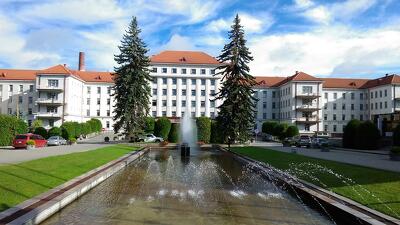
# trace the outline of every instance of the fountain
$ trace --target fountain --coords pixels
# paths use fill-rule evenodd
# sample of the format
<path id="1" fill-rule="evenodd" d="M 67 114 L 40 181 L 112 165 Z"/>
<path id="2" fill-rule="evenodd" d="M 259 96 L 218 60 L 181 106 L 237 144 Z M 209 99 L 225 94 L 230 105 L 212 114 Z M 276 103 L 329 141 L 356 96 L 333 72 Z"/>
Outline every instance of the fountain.
<path id="1" fill-rule="evenodd" d="M 197 146 L 197 130 L 196 125 L 194 120 L 190 117 L 189 111 L 187 108 L 186 112 L 181 120 L 180 129 L 181 139 L 181 143 L 179 146 L 179 148 L 181 152 L 181 157 L 189 157 L 190 155 L 190 148 L 195 149 Z"/>

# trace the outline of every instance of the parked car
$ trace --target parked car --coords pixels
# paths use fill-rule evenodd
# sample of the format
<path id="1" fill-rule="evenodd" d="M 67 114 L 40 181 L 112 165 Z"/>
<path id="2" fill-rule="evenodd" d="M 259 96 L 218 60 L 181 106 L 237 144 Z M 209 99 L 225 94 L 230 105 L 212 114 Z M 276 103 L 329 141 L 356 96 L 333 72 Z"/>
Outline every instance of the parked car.
<path id="1" fill-rule="evenodd" d="M 287 137 L 289 138 L 285 138 L 282 143 L 284 147 L 285 146 L 290 146 L 288 147 L 295 145 L 295 139 L 292 137 Z"/>
<path id="2" fill-rule="evenodd" d="M 304 146 L 308 148 L 312 146 L 311 145 L 312 142 L 310 137 L 306 135 L 302 135 L 298 137 L 297 136 L 295 143 L 297 147 L 301 147 Z"/>
<path id="3" fill-rule="evenodd" d="M 312 141 L 312 147 L 314 148 L 318 148 L 325 147 L 329 145 L 329 142 L 327 138 L 314 138 Z"/>
<path id="4" fill-rule="evenodd" d="M 52 136 L 49 138 L 48 139 L 47 145 L 52 146 L 66 145 L 67 143 L 67 142 L 63 137 L 57 136 Z"/>
<path id="5" fill-rule="evenodd" d="M 40 135 L 29 133 L 25 134 L 22 134 L 16 135 L 13 141 L 12 146 L 15 148 L 25 148 L 27 147 L 27 143 L 25 143 L 29 140 L 33 140 L 35 143 L 35 147 L 43 147 L 47 146 L 47 140 L 45 139 Z"/>
<path id="6" fill-rule="evenodd" d="M 138 141 L 141 142 L 154 142 L 158 143 L 163 141 L 165 140 L 161 137 L 156 137 L 155 135 L 151 134 L 146 134 L 148 135 L 139 136 Z"/>

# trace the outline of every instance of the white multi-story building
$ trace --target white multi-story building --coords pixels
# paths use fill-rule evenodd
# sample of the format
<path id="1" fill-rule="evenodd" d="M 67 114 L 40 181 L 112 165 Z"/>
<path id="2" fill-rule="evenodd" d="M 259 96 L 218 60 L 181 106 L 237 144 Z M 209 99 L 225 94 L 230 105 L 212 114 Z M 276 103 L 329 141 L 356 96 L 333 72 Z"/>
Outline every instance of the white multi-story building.
<path id="1" fill-rule="evenodd" d="M 262 122 L 269 120 L 275 120 L 295 124 L 299 127 L 301 133 L 313 133 L 317 131 L 324 131 L 337 135 L 341 135 L 344 126 L 350 119 L 373 120 L 383 132 L 400 122 L 400 76 L 390 75 L 371 80 L 366 79 L 318 78 L 302 72 L 297 72 L 293 75 L 288 77 L 256 77 L 258 84 L 255 88 L 258 100 L 256 112 L 256 126 L 260 131 Z M 101 119 L 104 129 L 112 129 L 113 123 L 113 106 L 114 100 L 112 95 L 113 73 L 107 72 L 85 71 L 84 54 L 80 53 L 78 69 L 74 70 L 64 65 L 58 65 L 42 70 L 18 70 L 0 69 L 0 113 L 7 114 L 18 114 L 29 123 L 37 118 L 43 120 L 45 127 L 60 126 L 63 121 L 74 121 L 83 122 L 93 118 Z M 150 83 L 152 93 L 150 109 L 150 114 L 155 117 L 167 116 L 172 120 L 178 120 L 185 112 L 194 117 L 205 116 L 214 118 L 217 114 L 217 107 L 221 104 L 220 100 L 215 101 L 213 95 L 218 92 L 221 84 L 221 78 L 215 75 L 217 68 L 220 64 L 216 59 L 205 53 L 192 51 L 164 51 L 151 57 L 150 74 L 154 80 Z"/>
<path id="2" fill-rule="evenodd" d="M 80 52 L 78 69 L 74 70 L 64 65 L 58 65 L 42 70 L 16 70 L 0 69 L 0 113 L 7 114 L 18 114 L 30 124 L 35 119 L 41 119 L 46 127 L 59 126 L 65 121 L 72 121 L 83 122 L 93 118 L 100 119 L 105 129 L 112 129 L 113 123 L 113 106 L 112 87 L 114 83 L 112 78 L 114 74 L 107 72 L 85 71 L 84 54 Z M 216 107 L 221 103 L 213 100 L 213 96 L 219 88 L 220 80 L 215 74 L 215 69 L 219 66 L 219 62 L 214 58 L 202 52 L 178 51 L 164 51 L 151 57 L 151 75 L 154 81 L 150 84 L 152 88 L 151 115 L 155 117 L 165 116 L 176 120 L 188 111 L 195 117 L 203 116 L 216 117 Z"/>

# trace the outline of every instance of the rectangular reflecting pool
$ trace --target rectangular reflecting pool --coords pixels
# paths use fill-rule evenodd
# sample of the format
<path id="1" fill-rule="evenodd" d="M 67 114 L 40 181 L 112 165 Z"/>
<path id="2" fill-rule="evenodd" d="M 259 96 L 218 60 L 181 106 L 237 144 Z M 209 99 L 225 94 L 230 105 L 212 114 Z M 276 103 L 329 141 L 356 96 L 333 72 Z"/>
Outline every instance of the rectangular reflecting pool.
<path id="1" fill-rule="evenodd" d="M 190 158 L 181 158 L 179 150 L 151 150 L 148 154 L 108 179 L 86 194 L 47 220 L 43 224 L 168 224 L 180 224 L 184 225 L 201 224 L 300 224 L 334 224 L 330 219 L 306 206 L 299 200 L 288 194 L 244 165 L 233 159 L 232 155 L 216 150 L 207 150 L 193 151 Z"/>

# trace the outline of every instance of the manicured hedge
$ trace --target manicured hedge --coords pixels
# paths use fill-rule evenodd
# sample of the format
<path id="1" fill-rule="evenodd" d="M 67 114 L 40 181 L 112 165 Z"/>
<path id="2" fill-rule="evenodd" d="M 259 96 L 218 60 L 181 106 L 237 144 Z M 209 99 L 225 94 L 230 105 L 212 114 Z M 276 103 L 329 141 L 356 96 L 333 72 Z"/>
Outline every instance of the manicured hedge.
<path id="1" fill-rule="evenodd" d="M 168 137 L 168 141 L 171 143 L 178 143 L 179 141 L 179 135 L 180 137 L 179 129 L 180 131 L 179 124 L 177 123 L 173 123 L 171 126 L 171 127 Z"/>
<path id="2" fill-rule="evenodd" d="M 17 119 L 15 116 L 5 115 L 0 114 L 0 146 L 7 146 L 12 144 L 13 137 L 17 134 L 23 134 L 27 132 L 28 131 L 28 127 L 26 123 L 22 120 L 21 119 Z"/>
<path id="3" fill-rule="evenodd" d="M 100 120 L 94 118 L 92 119 L 88 121 L 86 121 L 90 124 L 91 128 L 91 132 L 101 132 L 102 128 L 102 124 Z"/>
<path id="4" fill-rule="evenodd" d="M 214 144 L 220 143 L 224 143 L 223 139 L 223 135 L 222 130 L 223 129 L 220 125 L 217 120 L 213 120 L 211 123 L 211 128 L 210 143 L 216 143 Z"/>
<path id="5" fill-rule="evenodd" d="M 154 131 L 155 127 L 155 119 L 152 117 L 147 117 L 145 118 L 145 122 L 144 131 L 147 133 L 152 133 Z"/>
<path id="6" fill-rule="evenodd" d="M 274 121 L 265 121 L 262 125 L 262 132 L 270 135 L 274 135 L 274 132 L 275 128 L 278 124 L 278 122 Z"/>
<path id="7" fill-rule="evenodd" d="M 196 119 L 197 131 L 197 135 L 199 143 L 200 142 L 208 143 L 210 142 L 211 130 L 211 119 L 207 117 L 200 117 Z"/>
<path id="8" fill-rule="evenodd" d="M 33 133 L 36 134 L 40 135 L 44 138 L 46 139 L 48 138 L 48 134 L 47 130 L 43 127 L 39 127 L 35 128 L 35 129 Z"/>
<path id="9" fill-rule="evenodd" d="M 52 127 L 48 132 L 48 137 L 55 136 L 61 136 L 62 132 L 61 133 L 61 128 L 57 127 Z"/>
<path id="10" fill-rule="evenodd" d="M 169 133 L 171 128 L 171 123 L 169 119 L 165 117 L 162 117 L 158 119 L 155 124 L 154 133 L 156 136 L 161 137 L 165 140 L 169 139 L 168 138 Z"/>
<path id="11" fill-rule="evenodd" d="M 299 134 L 299 130 L 297 126 L 293 125 L 289 126 L 286 130 L 285 135 L 285 137 L 293 137 L 298 135 Z"/>
<path id="12" fill-rule="evenodd" d="M 61 127 L 62 133 L 62 137 L 67 140 L 71 139 L 69 138 L 74 138 L 76 136 L 75 129 L 76 131 L 75 127 L 75 123 L 73 122 L 64 122 Z"/>
<path id="13" fill-rule="evenodd" d="M 365 121 L 358 126 L 355 138 L 356 142 L 356 148 L 361 149 L 365 149 L 369 150 L 376 149 L 378 148 L 378 144 L 380 137 L 380 133 L 376 126 L 370 121 Z"/>
<path id="14" fill-rule="evenodd" d="M 396 146 L 400 146 L 400 124 L 398 124 L 394 130 L 393 135 L 393 145 Z"/>
<path id="15" fill-rule="evenodd" d="M 279 138 L 279 139 L 283 139 L 285 138 L 285 134 L 287 127 L 288 129 L 288 124 L 286 123 L 278 123 L 274 128 L 273 135 Z"/>
<path id="16" fill-rule="evenodd" d="M 350 120 L 344 128 L 343 132 L 343 136 L 342 143 L 343 147 L 348 148 L 356 148 L 356 135 L 358 128 L 359 127 L 361 123 L 359 120 L 353 119 L 354 120 Z"/>

